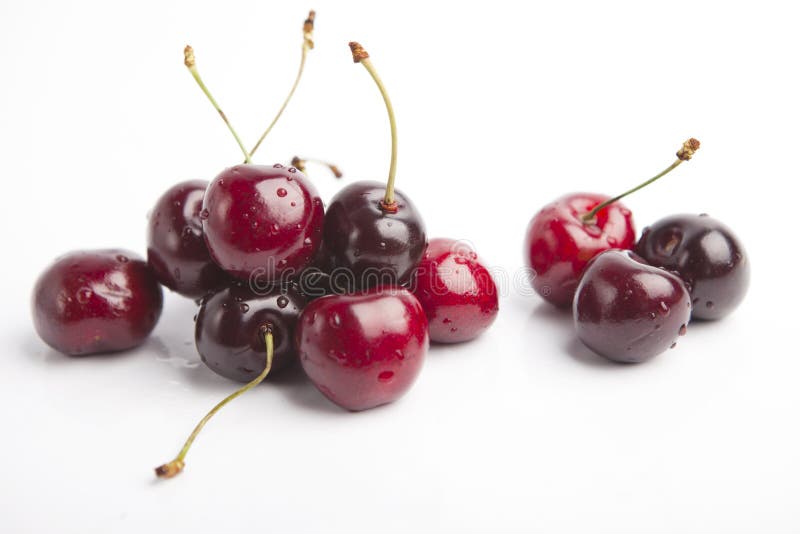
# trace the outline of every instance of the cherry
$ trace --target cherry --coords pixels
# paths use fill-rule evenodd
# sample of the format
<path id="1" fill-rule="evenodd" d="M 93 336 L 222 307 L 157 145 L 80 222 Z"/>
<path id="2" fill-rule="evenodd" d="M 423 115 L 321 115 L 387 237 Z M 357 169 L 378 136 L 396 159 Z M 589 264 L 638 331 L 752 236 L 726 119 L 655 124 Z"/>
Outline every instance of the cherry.
<path id="1" fill-rule="evenodd" d="M 334 268 L 346 268 L 352 272 L 356 288 L 363 288 L 386 284 L 407 284 L 423 254 L 426 240 L 424 224 L 417 210 L 409 198 L 394 188 L 397 158 L 397 136 L 394 112 L 387 93 L 365 50 L 357 43 L 351 41 L 350 45 L 354 61 L 365 67 L 379 88 L 388 112 L 392 139 L 392 151 L 388 182 L 385 186 L 379 182 L 365 181 L 353 183 L 343 189 L 333 197 L 326 214 L 324 228 L 324 240 Z"/>
<path id="2" fill-rule="evenodd" d="M 212 181 L 205 195 L 201 216 L 205 238 L 212 258 L 228 273 L 238 278 L 247 280 L 253 275 L 268 281 L 295 276 L 312 261 L 321 242 L 324 211 L 321 198 L 312 184 L 294 167 L 284 167 L 280 164 L 269 166 L 246 164 L 227 168 Z"/>
<path id="3" fill-rule="evenodd" d="M 304 26 L 304 44 L 301 65 L 295 84 L 276 117 L 250 152 L 245 149 L 239 137 L 200 77 L 192 48 L 188 46 L 184 49 L 185 64 L 199 86 L 227 125 L 245 157 L 245 164 L 234 166 L 224 170 L 213 180 L 206 191 L 200 216 L 207 246 L 212 259 L 229 274 L 237 278 L 247 280 L 254 275 L 267 282 L 295 276 L 312 261 L 321 242 L 324 207 L 321 198 L 312 184 L 294 167 L 253 165 L 250 158 L 277 121 L 292 95 L 302 73 L 306 50 L 312 46 L 308 26 L 313 24 L 314 15 L 312 11 Z"/>
<path id="4" fill-rule="evenodd" d="M 147 253 L 148 263 L 161 284 L 182 295 L 196 299 L 213 292 L 230 282 L 230 278 L 211 258 L 203 234 L 200 216 L 204 194 L 209 182 L 198 180 L 193 180 L 176 184 L 165 192 L 158 200 L 149 218 L 147 236 L 148 246 Z"/>
<path id="5" fill-rule="evenodd" d="M 750 268 L 745 251 L 739 240 L 729 228 L 720 222 L 704 214 L 700 215 L 676 215 L 662 219 L 645 229 L 635 249 L 638 254 L 651 264 L 677 273 L 687 284 L 693 302 L 692 318 L 710 320 L 722 318 L 734 310 L 743 300 L 749 286 Z"/>
<path id="6" fill-rule="evenodd" d="M 589 263 L 577 289 L 573 305 L 573 317 L 578 336 L 584 344 L 595 352 L 613 361 L 624 363 L 637 363 L 645 361 L 673 346 L 678 337 L 685 334 L 691 311 L 690 297 L 681 279 L 665 270 L 651 266 L 631 251 L 611 250 L 600 254 Z"/>
<path id="7" fill-rule="evenodd" d="M 311 302 L 301 314 L 295 337 L 302 367 L 316 387 L 330 400 L 343 408 L 354 411 L 364 410 L 394 401 L 409 389 L 420 371 L 429 345 L 428 322 L 419 301 L 406 289 L 385 287 L 371 289 L 348 295 L 330 295 Z"/>
<path id="8" fill-rule="evenodd" d="M 200 308 L 195 327 L 195 338 L 197 349 L 203 362 L 213 371 L 227 378 L 242 382 L 249 382 L 262 372 L 265 360 L 262 326 L 272 325 L 275 347 L 272 369 L 273 374 L 291 366 L 297 360 L 293 340 L 295 324 L 305 304 L 305 299 L 290 287 L 278 287 L 261 290 L 254 290 L 243 285 L 235 284 L 205 299 Z"/>
<path id="9" fill-rule="evenodd" d="M 61 352 L 73 356 L 126 350 L 141 344 L 154 328 L 161 314 L 163 299 L 161 288 L 146 262 L 134 253 L 119 248 L 71 252 L 59 258 L 42 273 L 35 284 L 32 301 L 34 325 L 38 334 L 48 345 Z"/>
<path id="10" fill-rule="evenodd" d="M 635 242 L 635 232 L 631 211 L 618 203 L 620 199 L 650 184 L 670 172 L 684 161 L 688 161 L 699 147 L 699 142 L 694 139 L 687 140 L 677 154 L 677 160 L 662 172 L 629 191 L 610 199 L 603 195 L 587 193 L 576 193 L 565 196 L 546 206 L 532 218 L 527 229 L 524 249 L 528 266 L 534 271 L 533 288 L 547 301 L 561 308 L 570 306 L 581 275 L 589 260 L 606 250 L 615 249 L 631 249 Z"/>
<path id="11" fill-rule="evenodd" d="M 499 310 L 497 287 L 488 270 L 479 259 L 476 253 L 466 243 L 452 239 L 439 238 L 430 240 L 422 260 L 416 272 L 414 283 L 414 293 L 425 311 L 429 322 L 429 334 L 432 342 L 452 343 L 470 340 L 480 335 L 494 322 Z"/>

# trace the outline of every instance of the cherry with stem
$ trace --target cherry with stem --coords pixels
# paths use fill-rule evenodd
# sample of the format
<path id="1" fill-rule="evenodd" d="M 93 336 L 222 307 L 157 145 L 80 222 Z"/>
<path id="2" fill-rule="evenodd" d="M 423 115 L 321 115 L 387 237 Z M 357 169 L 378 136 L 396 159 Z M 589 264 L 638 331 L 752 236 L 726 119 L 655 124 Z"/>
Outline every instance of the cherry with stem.
<path id="1" fill-rule="evenodd" d="M 274 351 L 273 335 L 271 325 L 265 325 L 262 327 L 266 348 L 266 366 L 260 375 L 221 401 L 208 412 L 200 421 L 196 426 L 175 458 L 169 462 L 161 465 L 154 470 L 158 478 L 171 478 L 179 474 L 185 468 L 185 458 L 194 441 L 209 420 L 221 409 L 228 403 L 245 393 L 259 384 L 265 379 L 271 370 Z"/>
<path id="2" fill-rule="evenodd" d="M 677 159 L 668 167 L 653 177 L 625 192 L 601 203 L 582 216 L 584 223 L 590 224 L 594 222 L 596 216 L 599 211 L 629 195 L 636 192 L 661 178 L 676 168 L 682 163 L 691 159 L 694 154 L 700 147 L 700 143 L 696 138 L 691 138 L 684 142 L 682 146 L 676 153 Z"/>

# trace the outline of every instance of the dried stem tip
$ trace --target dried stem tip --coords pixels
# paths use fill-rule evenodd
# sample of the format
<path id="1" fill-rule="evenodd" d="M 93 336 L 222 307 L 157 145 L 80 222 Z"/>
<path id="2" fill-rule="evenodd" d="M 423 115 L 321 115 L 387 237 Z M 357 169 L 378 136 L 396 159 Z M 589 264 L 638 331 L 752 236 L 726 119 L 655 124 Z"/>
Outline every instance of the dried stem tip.
<path id="1" fill-rule="evenodd" d="M 349 42 L 349 44 L 351 51 L 354 63 L 360 63 L 361 61 L 370 57 L 366 50 L 357 42 L 353 41 Z"/>
<path id="2" fill-rule="evenodd" d="M 700 143 L 696 138 L 691 138 L 684 142 L 684 143 L 680 150 L 676 154 L 679 160 L 683 161 L 687 161 L 691 159 L 694 154 L 700 147 Z"/>
<path id="3" fill-rule="evenodd" d="M 303 30 L 305 45 L 308 49 L 314 49 L 313 34 L 315 15 L 315 10 L 310 10 L 307 18 L 304 22 L 303 26 Z"/>
<path id="4" fill-rule="evenodd" d="M 192 46 L 186 45 L 184 52 L 184 63 L 187 68 L 191 68 L 195 67 L 195 59 L 194 52 Z"/>
<path id="5" fill-rule="evenodd" d="M 182 460 L 173 460 L 154 469 L 157 477 L 162 478 L 171 478 L 179 474 L 183 469 L 185 465 Z"/>

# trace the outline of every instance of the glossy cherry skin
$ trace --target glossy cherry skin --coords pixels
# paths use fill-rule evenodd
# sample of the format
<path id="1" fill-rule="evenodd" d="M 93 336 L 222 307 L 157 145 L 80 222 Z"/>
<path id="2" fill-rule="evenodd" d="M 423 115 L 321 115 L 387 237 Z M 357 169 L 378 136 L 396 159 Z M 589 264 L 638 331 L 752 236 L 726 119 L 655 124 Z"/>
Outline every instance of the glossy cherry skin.
<path id="1" fill-rule="evenodd" d="M 574 193 L 560 198 L 545 207 L 533 217 L 528 226 L 524 248 L 527 264 L 534 271 L 533 287 L 544 299 L 558 307 L 568 308 L 572 303 L 574 293 L 586 264 L 595 256 L 609 249 L 631 249 L 635 242 L 635 232 L 631 211 L 618 202 L 610 205 L 598 212 L 595 223 L 585 223 L 581 217 L 606 200 L 608 196 L 591 193 Z"/>
<path id="2" fill-rule="evenodd" d="M 149 217 L 147 236 L 147 253 L 148 263 L 162 285 L 184 296 L 196 299 L 219 289 L 230 282 L 230 277 L 212 260 L 205 242 L 200 216 L 204 194 L 209 182 L 198 180 L 193 180 L 176 184 L 165 192 L 157 201 Z"/>
<path id="3" fill-rule="evenodd" d="M 665 218 L 646 228 L 635 248 L 636 252 L 651 264 L 677 273 L 687 283 L 693 304 L 692 319 L 718 320 L 733 311 L 745 297 L 749 285 L 750 271 L 749 261 L 741 242 L 729 228 L 720 222 L 706 215 L 677 215 Z"/>
<path id="4" fill-rule="evenodd" d="M 682 280 L 669 272 L 649 265 L 631 251 L 612 250 L 601 254 L 589 263 L 577 289 L 573 305 L 573 317 L 578 336 L 584 344 L 597 353 L 613 361 L 625 363 L 637 363 L 645 361 L 673 346 L 679 336 L 685 334 L 691 311 L 690 297 Z"/>
<path id="5" fill-rule="evenodd" d="M 227 378 L 241 382 L 249 382 L 257 377 L 266 367 L 266 352 L 265 335 L 267 326 L 272 329 L 274 347 L 272 367 L 267 379 L 294 364 L 297 360 L 294 344 L 294 331 L 300 313 L 306 303 L 305 299 L 290 287 L 277 287 L 263 291 L 255 291 L 242 284 L 235 284 L 204 299 L 198 314 L 195 327 L 196 346 L 203 362 L 213 371 Z"/>
<path id="6" fill-rule="evenodd" d="M 405 289 L 386 287 L 367 290 L 355 294 L 326 296 L 310 303 L 301 315 L 296 332 L 296 342 L 302 367 L 316 387 L 330 400 L 343 408 L 354 411 L 364 410 L 391 402 L 402 396 L 412 385 L 422 367 L 429 344 L 428 324 L 424 311 L 416 298 Z"/>
<path id="7" fill-rule="evenodd" d="M 331 260 L 332 268 L 345 269 L 352 273 L 355 289 L 397 284 L 403 285 L 408 283 L 424 252 L 426 239 L 424 223 L 413 203 L 400 191 L 394 190 L 398 210 L 394 213 L 384 211 L 380 206 L 385 194 L 385 184 L 369 181 L 361 181 L 349 185 L 341 190 L 333 197 L 325 217 L 324 232 L 324 241 Z"/>
<path id="8" fill-rule="evenodd" d="M 49 345 L 62 353 L 75 356 L 126 350 L 141 344 L 154 328 L 162 311 L 163 297 L 161 287 L 145 261 L 130 251 L 119 249 L 75 251 L 60 257 L 41 274 L 34 287 L 32 301 L 34 325 L 39 336 Z"/>
<path id="9" fill-rule="evenodd" d="M 297 169 L 277 164 L 271 167 L 258 165 L 238 165 L 224 170 L 211 183 L 205 195 L 201 215 L 206 242 L 213 260 L 232 276 L 245 280 L 254 275 L 273 281 L 291 278 L 300 273 L 314 258 L 321 241 L 324 210 L 322 201 L 315 187 Z"/>
<path id="10" fill-rule="evenodd" d="M 442 343 L 455 343 L 473 339 L 481 334 L 494 322 L 499 310 L 497 287 L 490 273 L 469 245 L 462 241 L 443 238 L 430 239 L 414 279 L 413 290 L 426 313 L 429 323 L 430 341 Z"/>

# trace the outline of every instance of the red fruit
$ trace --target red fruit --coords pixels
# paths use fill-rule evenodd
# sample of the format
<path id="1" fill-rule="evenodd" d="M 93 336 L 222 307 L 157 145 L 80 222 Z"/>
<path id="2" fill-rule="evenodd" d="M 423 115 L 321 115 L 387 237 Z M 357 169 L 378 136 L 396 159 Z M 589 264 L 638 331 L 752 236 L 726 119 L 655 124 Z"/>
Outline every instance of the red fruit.
<path id="1" fill-rule="evenodd" d="M 155 327 L 162 309 L 162 291 L 153 273 L 138 255 L 122 249 L 75 251 L 60 257 L 40 275 L 33 292 L 33 320 L 38 334 L 52 348 L 69 355 L 84 355 L 125 350 L 139 345 Z"/>
<path id="2" fill-rule="evenodd" d="M 212 258 L 226 271 L 233 276 L 247 281 L 253 275 L 262 283 L 296 276 L 313 260 L 320 245 L 324 212 L 322 201 L 315 187 L 294 167 L 286 168 L 279 164 L 268 166 L 245 164 L 226 169 L 212 181 L 205 195 L 201 216 L 205 238 Z"/>
<path id="3" fill-rule="evenodd" d="M 563 197 L 544 207 L 530 222 L 526 233 L 525 252 L 528 265 L 534 272 L 533 287 L 544 299 L 559 307 L 565 308 L 570 306 L 581 275 L 588 262 L 602 252 L 612 249 L 631 249 L 635 242 L 635 232 L 631 211 L 618 202 L 601 209 L 592 222 L 585 222 L 581 217 L 610 198 L 604 195 L 588 193 L 574 193 Z"/>
<path id="4" fill-rule="evenodd" d="M 147 235 L 148 247 L 147 253 L 148 263 L 161 284 L 184 296 L 197 299 L 215 291 L 230 283 L 230 277 L 212 260 L 204 239 L 200 216 L 204 194 L 209 182 L 194 180 L 179 183 L 167 190 L 158 200 L 149 218 Z"/>
<path id="5" fill-rule="evenodd" d="M 473 339 L 485 331 L 494 321 L 499 310 L 497 287 L 488 270 L 480 261 L 476 253 L 464 242 L 443 238 L 437 238 L 430 241 L 416 273 L 414 292 L 426 313 L 429 323 L 429 333 L 431 341 L 443 343 L 455 343 Z"/>
<path id="6" fill-rule="evenodd" d="M 367 409 L 391 402 L 402 396 L 412 385 L 422 366 L 429 345 L 428 324 L 424 311 L 416 298 L 405 289 L 387 287 L 369 290 L 349 295 L 330 295 L 311 302 L 303 311 L 296 328 L 296 342 L 303 369 L 318 389 L 333 402 L 346 409 L 355 411 Z"/>

